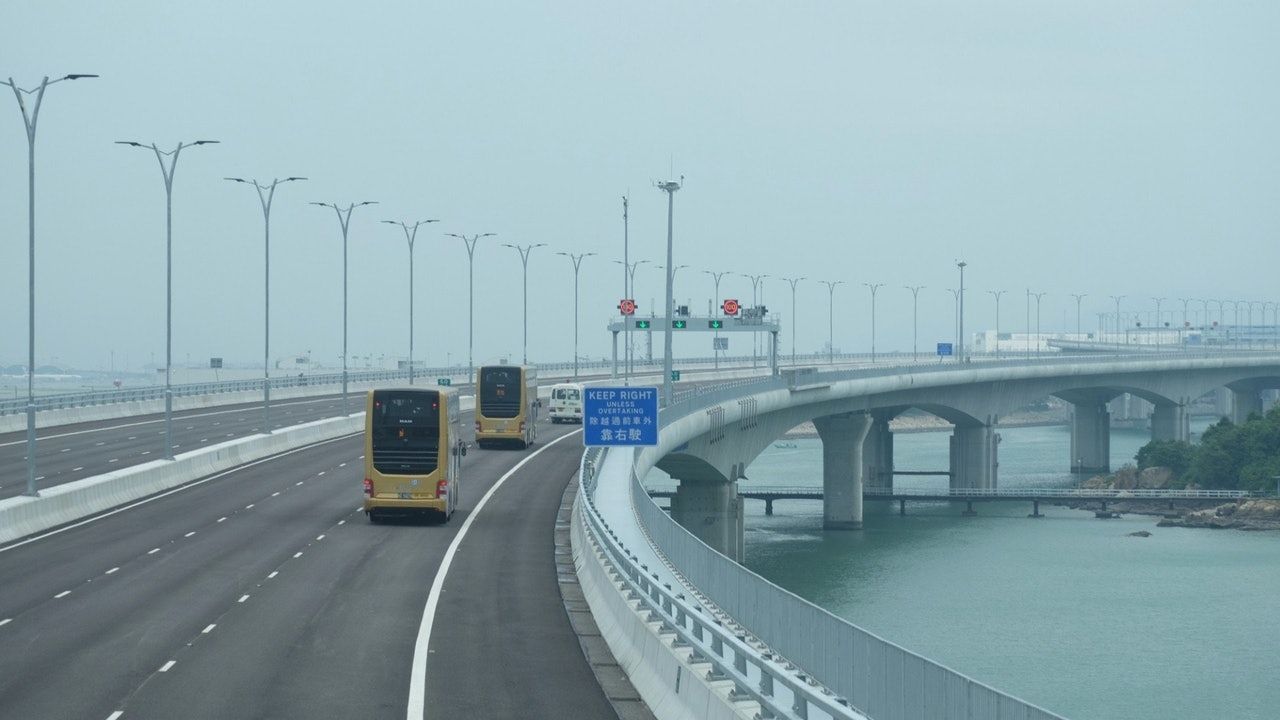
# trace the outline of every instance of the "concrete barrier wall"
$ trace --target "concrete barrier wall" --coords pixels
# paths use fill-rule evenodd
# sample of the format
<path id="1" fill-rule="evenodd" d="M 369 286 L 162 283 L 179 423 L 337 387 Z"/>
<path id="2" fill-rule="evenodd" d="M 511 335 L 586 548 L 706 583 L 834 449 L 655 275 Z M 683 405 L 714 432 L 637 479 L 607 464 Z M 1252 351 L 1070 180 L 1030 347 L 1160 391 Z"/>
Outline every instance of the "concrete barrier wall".
<path id="1" fill-rule="evenodd" d="M 580 585 L 603 638 L 621 667 L 653 714 L 660 720 L 749 720 L 760 707 L 755 703 L 730 702 L 733 681 L 705 679 L 711 664 L 704 662 L 692 662 L 692 649 L 674 646 L 675 634 L 661 632 L 661 623 L 649 621 L 641 615 L 638 600 L 631 600 L 620 583 L 613 580 L 604 555 L 589 537 L 583 526 L 580 500 L 576 498 L 571 523 L 571 547 Z"/>

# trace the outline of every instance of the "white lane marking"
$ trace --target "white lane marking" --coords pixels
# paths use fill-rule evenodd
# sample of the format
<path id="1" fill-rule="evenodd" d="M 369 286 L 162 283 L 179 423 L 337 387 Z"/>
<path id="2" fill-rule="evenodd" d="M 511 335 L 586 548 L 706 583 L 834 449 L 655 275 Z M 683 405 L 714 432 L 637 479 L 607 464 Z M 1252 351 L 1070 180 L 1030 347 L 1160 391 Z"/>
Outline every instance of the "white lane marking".
<path id="1" fill-rule="evenodd" d="M 208 438 L 203 438 L 199 441 L 202 442 L 208 442 Z"/>
<path id="2" fill-rule="evenodd" d="M 227 518 L 228 517 L 224 516 L 218 519 L 217 522 L 220 523 L 224 522 Z"/>
<path id="3" fill-rule="evenodd" d="M 59 599 L 71 594 L 71 590 L 65 590 L 54 596 L 55 599 Z"/>
<path id="4" fill-rule="evenodd" d="M 36 481 L 39 481 L 45 479 L 45 476 L 40 476 L 36 478 Z"/>
<path id="5" fill-rule="evenodd" d="M 226 432 L 225 437 L 234 437 L 234 433 L 227 433 Z"/>
<path id="6" fill-rule="evenodd" d="M 345 524 L 346 521 L 345 520 L 341 520 L 336 524 L 341 525 Z"/>
<path id="7" fill-rule="evenodd" d="M 322 471 L 318 472 L 317 476 L 322 476 L 326 474 L 326 471 Z"/>
<path id="8" fill-rule="evenodd" d="M 188 426 L 184 429 L 189 430 L 195 429 L 194 428 L 194 426 Z"/>
<path id="9" fill-rule="evenodd" d="M 216 626 L 216 624 L 211 624 L 202 630 L 202 634 L 209 634 Z"/>
<path id="10" fill-rule="evenodd" d="M 275 578 L 278 574 L 278 571 L 272 571 L 267 577 L 267 579 L 271 579 Z"/>
<path id="11" fill-rule="evenodd" d="M 295 483 L 295 486 L 299 486 L 303 485 L 303 481 L 297 481 L 299 482 Z"/>
<path id="12" fill-rule="evenodd" d="M 244 507 L 246 510 L 251 509 L 256 505 L 252 503 Z"/>
<path id="13" fill-rule="evenodd" d="M 303 553 L 302 551 L 297 551 L 293 556 L 294 559 L 301 557 Z"/>
<path id="14" fill-rule="evenodd" d="M 271 497 L 276 497 L 281 493 L 278 491 L 273 493 L 272 493 Z"/>
<path id="15" fill-rule="evenodd" d="M 159 547 L 155 548 L 154 548 L 146 553 L 149 555 L 154 554 L 160 551 Z"/>
<path id="16" fill-rule="evenodd" d="M 146 456 L 147 455 L 151 454 L 151 451 L 144 451 L 140 454 Z"/>
<path id="17" fill-rule="evenodd" d="M 72 472 L 78 472 L 84 469 L 82 465 L 81 467 L 79 467 L 73 468 Z"/>
<path id="18" fill-rule="evenodd" d="M 130 441 L 135 440 L 138 438 L 135 436 L 131 436 L 127 438 Z"/>
<path id="19" fill-rule="evenodd" d="M 406 720 L 422 720 L 425 713 L 425 688 L 428 652 L 432 628 L 443 585 L 453 558 L 472 523 L 490 499 L 503 484 L 526 464 L 561 441 L 578 434 L 582 430 L 574 430 L 551 441 L 525 457 L 497 480 L 481 498 L 464 522 L 448 547 L 436 572 L 423 613 L 415 644 L 411 670 Z"/>
<path id="20" fill-rule="evenodd" d="M 188 538 L 196 534 L 196 531 L 191 531 L 184 535 L 184 538 Z"/>
<path id="21" fill-rule="evenodd" d="M 246 594 L 240 597 L 237 602 L 240 603 L 244 603 L 248 598 L 249 600 L 250 595 Z"/>
<path id="22" fill-rule="evenodd" d="M 360 460 L 364 460 L 365 458 L 365 456 L 363 455 L 361 455 L 357 458 Z"/>
<path id="23" fill-rule="evenodd" d="M 6 624 L 10 623 L 12 619 L 10 618 L 7 618 L 0 620 L 0 626 L 6 625 Z"/>
<path id="24" fill-rule="evenodd" d="M 123 711 L 119 710 L 115 711 L 106 718 L 106 720 L 117 720 L 123 715 Z"/>
<path id="25" fill-rule="evenodd" d="M 59 451 L 61 453 L 65 453 L 70 451 L 72 449 L 70 448 L 65 448 Z"/>
<path id="26" fill-rule="evenodd" d="M 340 463 L 338 467 L 342 468 L 343 467 L 344 467 L 348 464 L 344 462 L 342 463 Z"/>
<path id="27" fill-rule="evenodd" d="M 108 461 L 109 464 L 118 462 L 120 460 L 117 458 L 113 458 Z"/>
<path id="28" fill-rule="evenodd" d="M 121 569 L 117 566 L 110 569 L 103 574 L 108 575 L 109 575 L 114 573 Z"/>
<path id="29" fill-rule="evenodd" d="M 356 512 L 360 512 L 363 511 L 363 506 L 357 506 L 356 511 Z"/>
<path id="30" fill-rule="evenodd" d="M 320 534 L 322 535 L 317 536 L 316 540 L 319 541 L 323 540 L 325 538 L 325 534 Z"/>
<path id="31" fill-rule="evenodd" d="M 176 664 L 176 660 L 170 660 L 164 664 L 159 670 L 159 672 L 167 672 Z"/>
<path id="32" fill-rule="evenodd" d="M 101 442 L 95 443 L 95 446 L 101 446 L 105 445 L 105 441 Z"/>
<path id="33" fill-rule="evenodd" d="M 220 424 L 220 422 L 214 422 L 213 425 L 215 426 L 219 426 Z"/>
<path id="34" fill-rule="evenodd" d="M 175 444 L 173 446 L 174 449 L 177 449 L 181 447 L 181 445 Z"/>

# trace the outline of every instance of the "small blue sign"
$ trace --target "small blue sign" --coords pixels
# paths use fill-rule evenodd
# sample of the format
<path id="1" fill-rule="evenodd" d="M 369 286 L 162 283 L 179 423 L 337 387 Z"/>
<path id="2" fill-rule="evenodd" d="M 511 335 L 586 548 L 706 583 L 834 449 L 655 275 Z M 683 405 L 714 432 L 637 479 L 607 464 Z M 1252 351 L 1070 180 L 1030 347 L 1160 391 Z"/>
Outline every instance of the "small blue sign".
<path id="1" fill-rule="evenodd" d="M 937 343 L 937 356 L 953 356 L 953 343 L 941 343 Z"/>
<path id="2" fill-rule="evenodd" d="M 654 387 L 586 387 L 584 402 L 583 438 L 585 446 L 656 446 L 658 442 L 658 389 Z"/>

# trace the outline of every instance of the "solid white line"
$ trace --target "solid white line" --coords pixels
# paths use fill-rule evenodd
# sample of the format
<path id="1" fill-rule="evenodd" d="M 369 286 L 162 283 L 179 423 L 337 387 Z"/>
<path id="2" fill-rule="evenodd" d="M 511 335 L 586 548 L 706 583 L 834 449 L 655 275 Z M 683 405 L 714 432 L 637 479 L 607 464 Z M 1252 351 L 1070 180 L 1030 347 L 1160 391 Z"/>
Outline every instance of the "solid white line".
<path id="1" fill-rule="evenodd" d="M 54 596 L 55 599 L 59 599 L 71 594 L 71 590 L 65 590 L 60 593 Z"/>
<path id="2" fill-rule="evenodd" d="M 170 669 L 176 664 L 176 660 L 170 660 L 164 664 L 159 670 L 159 672 L 166 672 Z"/>
<path id="3" fill-rule="evenodd" d="M 248 598 L 249 600 L 250 595 L 246 594 L 241 596 L 237 602 L 240 603 L 244 603 Z"/>
<path id="4" fill-rule="evenodd" d="M 119 710 L 115 711 L 106 718 L 106 720 L 117 720 L 123 715 L 123 711 Z"/>
<path id="5" fill-rule="evenodd" d="M 120 567 L 113 567 L 104 573 L 104 574 L 109 575 L 114 573 L 118 571 Z"/>
<path id="6" fill-rule="evenodd" d="M 445 579 L 453 558 L 472 523 L 490 499 L 503 484 L 526 464 L 561 441 L 580 433 L 579 429 L 556 438 L 524 458 L 496 481 L 481 498 L 475 507 L 469 514 L 447 549 L 435 575 L 424 610 L 414 649 L 406 718 L 410 720 L 422 720 L 425 714 L 425 688 L 428 648 L 434 619 Z"/>
<path id="7" fill-rule="evenodd" d="M 216 626 L 216 624 L 210 624 L 205 628 L 203 629 L 202 634 L 207 634 L 211 632 Z"/>
<path id="8" fill-rule="evenodd" d="M 320 446 L 354 437 L 364 433 L 361 431 L 290 450 L 235 467 L 222 472 L 178 487 L 133 503 L 60 528 L 43 534 L 37 535 L 17 543 L 0 548 L 0 554 L 36 541 L 133 509 L 137 507 L 240 471 L 296 453 L 314 449 Z M 156 548 L 153 552 L 160 550 Z"/>

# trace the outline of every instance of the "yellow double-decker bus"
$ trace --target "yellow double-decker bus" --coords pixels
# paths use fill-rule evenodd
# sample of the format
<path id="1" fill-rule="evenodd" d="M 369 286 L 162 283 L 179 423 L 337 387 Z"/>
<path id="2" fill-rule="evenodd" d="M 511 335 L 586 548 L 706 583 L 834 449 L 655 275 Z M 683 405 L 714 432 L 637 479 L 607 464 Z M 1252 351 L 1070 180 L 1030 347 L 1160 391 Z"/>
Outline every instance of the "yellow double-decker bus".
<path id="1" fill-rule="evenodd" d="M 526 366 L 495 365 L 480 367 L 477 374 L 475 425 L 476 442 L 481 448 L 505 444 L 525 448 L 536 441 L 540 403 L 538 399 L 536 369 Z"/>
<path id="2" fill-rule="evenodd" d="M 391 515 L 432 515 L 447 521 L 457 507 L 461 475 L 461 459 L 466 453 L 466 444 L 461 438 L 461 414 L 457 393 L 444 389 L 381 389 L 368 392 L 366 404 L 364 510 L 371 522 L 376 523 Z"/>

